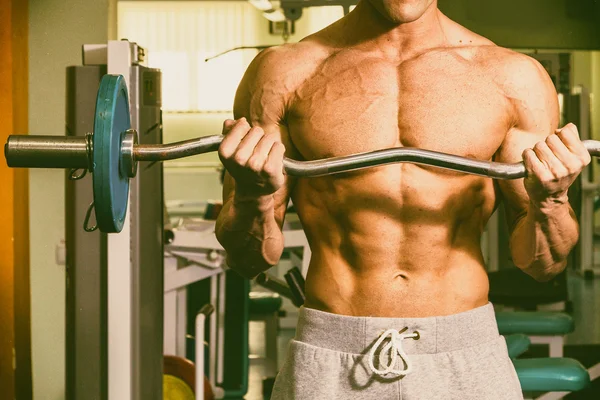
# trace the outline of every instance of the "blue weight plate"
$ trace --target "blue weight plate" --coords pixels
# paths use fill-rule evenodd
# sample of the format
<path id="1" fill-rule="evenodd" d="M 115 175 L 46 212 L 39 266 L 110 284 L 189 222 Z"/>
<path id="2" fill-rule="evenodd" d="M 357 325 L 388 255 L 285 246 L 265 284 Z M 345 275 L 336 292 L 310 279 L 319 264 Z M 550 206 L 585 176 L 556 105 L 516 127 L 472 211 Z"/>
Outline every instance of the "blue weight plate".
<path id="1" fill-rule="evenodd" d="M 121 155 L 121 145 L 123 133 L 130 128 L 130 118 L 128 92 L 124 78 L 120 75 L 105 75 L 101 80 L 97 96 L 94 126 L 93 145 L 93 187 L 96 218 L 98 227 L 102 232 L 111 233 L 117 233 L 122 230 L 127 210 L 129 190 L 129 177 L 121 175 L 119 166 Z"/>

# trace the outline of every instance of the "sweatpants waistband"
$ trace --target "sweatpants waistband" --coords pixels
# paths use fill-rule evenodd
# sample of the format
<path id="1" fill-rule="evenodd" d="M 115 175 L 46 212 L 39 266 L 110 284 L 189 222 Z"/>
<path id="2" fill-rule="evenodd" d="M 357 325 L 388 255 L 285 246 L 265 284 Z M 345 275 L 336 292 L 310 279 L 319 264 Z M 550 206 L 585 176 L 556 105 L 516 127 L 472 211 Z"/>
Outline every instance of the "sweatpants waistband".
<path id="1" fill-rule="evenodd" d="M 394 329 L 408 333 L 418 332 L 417 338 L 405 340 L 403 346 L 407 354 L 430 354 L 454 351 L 483 344 L 497 339 L 499 334 L 494 311 L 492 304 L 488 304 L 465 312 L 451 315 L 436 317 L 414 318 L 357 317 L 340 315 L 303 307 L 300 310 L 295 340 L 317 347 L 346 353 L 361 354 L 369 347 L 388 329 Z"/>

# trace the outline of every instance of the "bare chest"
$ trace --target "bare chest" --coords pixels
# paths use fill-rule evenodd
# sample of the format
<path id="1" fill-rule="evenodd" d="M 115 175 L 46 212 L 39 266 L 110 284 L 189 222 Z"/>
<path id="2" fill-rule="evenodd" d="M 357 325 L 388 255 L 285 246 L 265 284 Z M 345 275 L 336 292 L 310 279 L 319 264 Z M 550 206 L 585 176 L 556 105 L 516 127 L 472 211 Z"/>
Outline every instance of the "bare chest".
<path id="1" fill-rule="evenodd" d="M 347 55 L 335 56 L 328 60 L 308 79 L 296 91 L 288 119 L 290 134 L 295 145 L 305 159 L 316 159 L 402 146 L 421 148 L 481 159 L 490 159 L 500 145 L 510 125 L 510 117 L 507 101 L 494 82 L 493 77 L 482 68 L 453 54 L 444 53 L 424 56 L 398 65 L 378 59 L 368 59 Z"/>

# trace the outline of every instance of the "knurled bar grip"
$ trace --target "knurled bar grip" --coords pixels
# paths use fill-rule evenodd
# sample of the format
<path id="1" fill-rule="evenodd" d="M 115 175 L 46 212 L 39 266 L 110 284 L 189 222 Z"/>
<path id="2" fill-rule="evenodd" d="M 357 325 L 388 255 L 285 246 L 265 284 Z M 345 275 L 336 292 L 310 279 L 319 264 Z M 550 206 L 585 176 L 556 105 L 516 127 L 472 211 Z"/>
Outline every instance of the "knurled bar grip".
<path id="1" fill-rule="evenodd" d="M 314 177 L 356 170 L 390 163 L 405 162 L 426 165 L 498 179 L 515 179 L 522 178 L 527 174 L 523 163 L 504 163 L 476 160 L 434 151 L 405 147 L 401 147 L 339 157 L 309 161 L 298 161 L 287 158 L 284 159 L 284 169 L 289 176 Z M 5 155 L 9 167 L 48 168 L 88 168 L 88 161 L 86 139 L 82 137 L 27 136 L 10 136 L 5 148 Z M 162 161 L 182 158 L 210 152 L 217 151 L 224 136 L 216 135 L 161 145 L 134 145 L 134 161 Z M 582 142 L 592 156 L 600 156 L 600 141 L 586 140 Z"/>

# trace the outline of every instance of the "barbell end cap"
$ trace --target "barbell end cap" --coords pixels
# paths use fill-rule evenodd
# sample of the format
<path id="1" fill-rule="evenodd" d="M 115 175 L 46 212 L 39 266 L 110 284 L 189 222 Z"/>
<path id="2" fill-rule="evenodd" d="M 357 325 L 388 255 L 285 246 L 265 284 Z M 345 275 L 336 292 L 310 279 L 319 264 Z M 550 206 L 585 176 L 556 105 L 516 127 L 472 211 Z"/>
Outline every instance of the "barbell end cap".
<path id="1" fill-rule="evenodd" d="M 20 167 L 18 160 L 18 157 L 15 157 L 15 148 L 13 135 L 9 135 L 6 142 L 4 146 L 4 154 L 7 166 L 11 168 Z"/>

